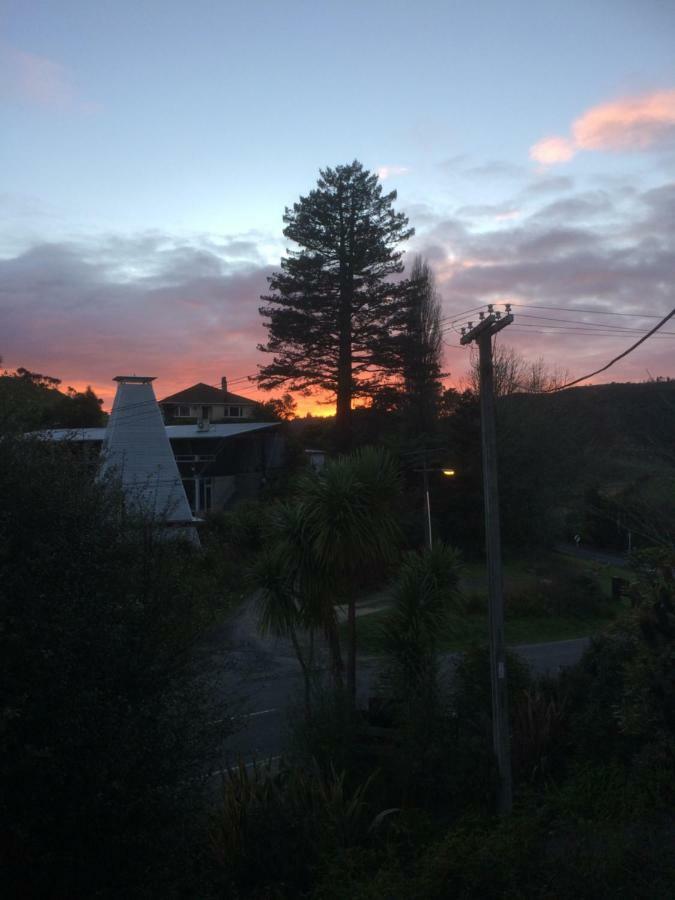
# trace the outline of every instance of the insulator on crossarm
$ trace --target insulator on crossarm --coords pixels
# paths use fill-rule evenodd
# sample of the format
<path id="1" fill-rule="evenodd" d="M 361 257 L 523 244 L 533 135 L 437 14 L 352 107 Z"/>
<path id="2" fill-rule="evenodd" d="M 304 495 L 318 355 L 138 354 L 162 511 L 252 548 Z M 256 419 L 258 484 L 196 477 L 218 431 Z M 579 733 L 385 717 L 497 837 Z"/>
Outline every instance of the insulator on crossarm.
<path id="1" fill-rule="evenodd" d="M 466 329 L 467 328 L 463 327 L 461 329 L 461 334 L 463 337 L 466 333 Z"/>
<path id="2" fill-rule="evenodd" d="M 506 314 L 510 314 L 511 312 L 512 305 L 510 303 L 506 303 L 505 306 Z"/>
<path id="3" fill-rule="evenodd" d="M 468 323 L 468 329 L 472 329 L 473 327 L 473 323 L 474 322 L 470 321 Z"/>
<path id="4" fill-rule="evenodd" d="M 480 312 L 479 313 L 479 317 L 480 321 L 483 321 L 485 317 L 485 313 L 482 311 Z"/>
<path id="5" fill-rule="evenodd" d="M 491 315 L 493 312 L 493 304 L 488 304 L 488 313 Z"/>
<path id="6" fill-rule="evenodd" d="M 494 314 L 496 319 L 499 320 L 501 317 L 501 313 L 500 311 L 496 311 Z"/>

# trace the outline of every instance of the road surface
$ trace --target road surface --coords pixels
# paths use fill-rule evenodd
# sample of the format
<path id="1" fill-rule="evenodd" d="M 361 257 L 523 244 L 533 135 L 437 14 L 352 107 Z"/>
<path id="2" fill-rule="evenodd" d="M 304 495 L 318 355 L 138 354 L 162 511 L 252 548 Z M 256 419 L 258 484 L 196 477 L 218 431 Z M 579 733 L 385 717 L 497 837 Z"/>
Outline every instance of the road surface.
<path id="1" fill-rule="evenodd" d="M 230 764 L 241 758 L 247 761 L 268 759 L 280 755 L 288 746 L 291 735 L 292 710 L 297 707 L 302 695 L 302 680 L 297 662 L 288 641 L 258 636 L 252 604 L 247 603 L 230 623 L 220 626 L 210 636 L 204 647 L 205 652 L 220 660 L 227 657 L 227 668 L 214 688 L 230 709 L 229 698 L 236 698 L 242 713 L 237 716 L 237 731 L 225 741 L 225 763 Z M 529 665 L 534 673 L 541 674 L 558 671 L 577 662 L 588 645 L 588 638 L 523 645 L 512 647 Z M 366 707 L 369 696 L 373 693 L 382 661 L 375 657 L 361 657 L 358 666 L 358 703 Z M 444 654 L 442 667 L 450 673 L 459 654 Z"/>

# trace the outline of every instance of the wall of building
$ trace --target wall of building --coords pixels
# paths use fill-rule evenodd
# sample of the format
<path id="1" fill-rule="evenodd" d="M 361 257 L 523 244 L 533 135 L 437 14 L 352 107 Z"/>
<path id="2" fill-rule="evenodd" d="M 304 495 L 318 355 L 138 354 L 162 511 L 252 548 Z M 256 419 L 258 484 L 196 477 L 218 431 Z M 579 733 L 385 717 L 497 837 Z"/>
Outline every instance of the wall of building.
<path id="1" fill-rule="evenodd" d="M 201 419 L 203 407 L 209 407 L 210 411 L 210 421 L 215 422 L 219 422 L 224 420 L 231 421 L 235 421 L 240 418 L 243 419 L 254 419 L 254 405 L 233 404 L 228 405 L 220 404 L 209 404 L 189 405 L 189 414 L 178 416 L 177 411 L 179 405 L 169 404 L 171 411 L 170 415 L 165 412 L 165 419 L 170 417 L 173 421 L 178 423 Z M 241 416 L 230 416 L 229 410 L 232 406 L 241 408 Z"/>

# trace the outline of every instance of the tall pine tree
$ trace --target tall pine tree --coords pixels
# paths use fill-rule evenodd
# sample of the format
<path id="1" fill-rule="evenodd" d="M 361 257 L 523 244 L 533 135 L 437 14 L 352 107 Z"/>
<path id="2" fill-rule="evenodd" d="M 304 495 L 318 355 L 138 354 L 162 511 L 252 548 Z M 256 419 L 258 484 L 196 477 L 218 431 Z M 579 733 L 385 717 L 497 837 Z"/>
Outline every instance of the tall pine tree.
<path id="1" fill-rule="evenodd" d="M 379 178 L 356 161 L 350 164 L 322 170 L 316 188 L 284 212 L 284 235 L 301 249 L 289 250 L 281 262 L 281 270 L 269 277 L 270 293 L 260 298 L 267 304 L 259 309 L 269 331 L 268 342 L 257 349 L 274 355 L 272 362 L 259 368 L 258 383 L 266 390 L 282 385 L 305 392 L 327 391 L 336 397 L 338 435 L 343 448 L 349 444 L 352 397 L 370 395 L 379 379 L 397 367 L 390 331 L 400 312 L 403 285 L 390 279 L 404 270 L 398 245 L 414 233 L 405 215 L 394 211 L 395 191 L 383 194 Z"/>

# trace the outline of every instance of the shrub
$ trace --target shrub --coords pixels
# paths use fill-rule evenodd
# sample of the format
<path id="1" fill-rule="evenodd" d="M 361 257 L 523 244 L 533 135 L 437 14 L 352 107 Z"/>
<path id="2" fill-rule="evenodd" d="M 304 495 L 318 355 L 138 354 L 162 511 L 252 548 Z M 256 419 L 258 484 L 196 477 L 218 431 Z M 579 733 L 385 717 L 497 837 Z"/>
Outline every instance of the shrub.
<path id="1" fill-rule="evenodd" d="M 323 775 L 316 770 L 284 767 L 276 774 L 267 766 L 246 767 L 241 764 L 224 774 L 221 801 L 212 816 L 210 831 L 210 847 L 225 887 L 258 896 L 295 896 L 309 887 L 311 877 L 321 858 L 331 856 L 363 840 L 373 817 L 366 800 L 370 779 L 349 789 L 345 773 L 332 769 Z"/>
<path id="2" fill-rule="evenodd" d="M 4 825 L 2 868 L 8 894 L 20 888 L 24 896 L 137 896 L 173 883 L 180 885 L 190 831 L 186 825 L 199 811 L 200 790 L 224 726 L 208 723 L 223 717 L 223 710 L 213 710 L 208 689 L 209 672 L 199 675 L 191 647 L 209 618 L 209 592 L 193 549 L 177 540 L 160 540 L 151 524 L 124 514 L 121 498 L 112 487 L 96 483 L 67 448 L 4 437 L 0 442 L 0 618 L 0 682 L 4 688 L 0 724 L 0 814 Z"/>

